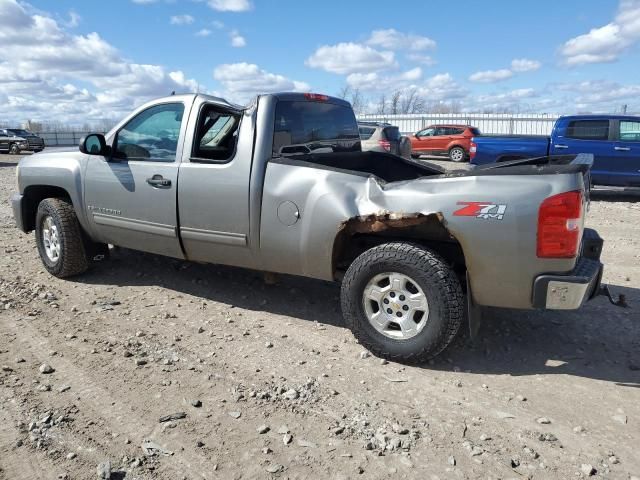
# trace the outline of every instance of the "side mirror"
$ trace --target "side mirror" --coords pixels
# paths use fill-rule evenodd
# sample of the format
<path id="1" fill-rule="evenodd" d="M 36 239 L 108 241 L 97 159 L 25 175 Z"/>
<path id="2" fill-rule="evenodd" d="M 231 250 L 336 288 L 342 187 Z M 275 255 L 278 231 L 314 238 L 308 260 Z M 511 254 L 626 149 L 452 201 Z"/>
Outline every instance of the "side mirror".
<path id="1" fill-rule="evenodd" d="M 89 134 L 81 139 L 79 145 L 79 150 L 83 153 L 90 155 L 107 156 L 110 154 L 110 147 L 106 143 L 104 135 L 100 134 Z"/>
<path id="2" fill-rule="evenodd" d="M 417 134 L 419 133 L 415 133 L 413 136 L 417 139 L 418 139 L 421 137 Z"/>

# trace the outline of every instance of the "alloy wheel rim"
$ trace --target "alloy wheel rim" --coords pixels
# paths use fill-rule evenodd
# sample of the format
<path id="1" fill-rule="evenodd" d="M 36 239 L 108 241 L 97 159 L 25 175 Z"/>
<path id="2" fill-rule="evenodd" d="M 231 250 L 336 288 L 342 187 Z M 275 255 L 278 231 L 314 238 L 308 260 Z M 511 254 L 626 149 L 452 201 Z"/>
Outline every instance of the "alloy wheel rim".
<path id="1" fill-rule="evenodd" d="M 46 216 L 43 222 L 42 237 L 45 252 L 49 260 L 55 263 L 59 260 L 61 252 L 60 238 L 58 229 L 50 216 Z"/>
<path id="2" fill-rule="evenodd" d="M 428 320 L 429 312 L 428 300 L 424 292 L 417 282 L 407 275 L 396 272 L 389 272 L 376 275 L 365 286 L 362 297 L 365 313 L 368 321 L 378 332 L 387 337 L 397 340 L 406 340 L 414 337 L 422 331 Z"/>

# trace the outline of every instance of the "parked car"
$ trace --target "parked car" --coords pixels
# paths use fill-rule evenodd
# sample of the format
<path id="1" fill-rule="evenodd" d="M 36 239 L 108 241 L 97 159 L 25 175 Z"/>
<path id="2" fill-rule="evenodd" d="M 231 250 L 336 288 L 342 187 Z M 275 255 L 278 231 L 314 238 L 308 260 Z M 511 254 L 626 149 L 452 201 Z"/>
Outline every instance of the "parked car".
<path id="1" fill-rule="evenodd" d="M 467 125 L 431 125 L 415 133 L 411 138 L 412 156 L 416 158 L 423 154 L 446 154 L 453 162 L 460 162 L 464 161 L 468 158 L 471 140 L 472 137 L 478 137 L 481 133 L 477 128 Z"/>
<path id="2" fill-rule="evenodd" d="M 23 150 L 28 150 L 28 143 L 26 139 L 22 137 L 14 135 L 13 133 L 5 129 L 0 129 L 0 152 L 7 152 L 10 154 L 19 154 Z"/>
<path id="3" fill-rule="evenodd" d="M 370 151 L 387 152 L 407 158 L 411 158 L 411 143 L 408 137 L 401 135 L 399 128 L 388 123 L 359 121 L 358 124 L 362 151 Z"/>
<path id="4" fill-rule="evenodd" d="M 26 143 L 23 142 L 22 147 L 14 146 L 15 151 L 10 153 L 18 153 L 22 150 L 30 150 L 34 152 L 41 152 L 45 147 L 45 143 L 42 138 L 25 129 L 0 129 L 0 142 L 2 142 L 2 138 L 7 137 L 22 138 Z"/>
<path id="5" fill-rule="evenodd" d="M 598 185 L 615 186 L 640 186 L 640 117 L 612 115 L 577 115 L 560 117 L 554 125 L 551 136 L 485 136 L 473 138 L 471 148 L 471 164 L 480 165 L 517 159 L 553 155 L 584 153 L 594 154 L 594 162 L 591 173 L 593 183 Z"/>
<path id="6" fill-rule="evenodd" d="M 127 116 L 106 135 L 90 134 L 81 141 L 78 152 L 37 153 L 22 160 L 17 171 L 18 190 L 11 200 L 16 225 L 24 232 L 35 231 L 35 242 L 44 267 L 52 276 L 67 277 L 85 272 L 92 261 L 108 255 L 110 244 L 181 259 L 236 266 L 341 282 L 341 304 L 345 322 L 362 344 L 378 355 L 400 361 L 423 361 L 440 353 L 454 339 L 467 310 L 471 324 L 477 324 L 480 306 L 532 309 L 576 309 L 600 291 L 602 241 L 595 231 L 584 228 L 588 197 L 590 158 L 567 159 L 556 164 L 543 159 L 497 164 L 469 171 L 446 173 L 443 169 L 382 152 L 362 152 L 356 118 L 348 102 L 319 94 L 283 93 L 263 95 L 245 108 L 202 94 L 174 95 L 146 103 Z M 309 152 L 286 154 L 285 146 L 308 144 Z"/>

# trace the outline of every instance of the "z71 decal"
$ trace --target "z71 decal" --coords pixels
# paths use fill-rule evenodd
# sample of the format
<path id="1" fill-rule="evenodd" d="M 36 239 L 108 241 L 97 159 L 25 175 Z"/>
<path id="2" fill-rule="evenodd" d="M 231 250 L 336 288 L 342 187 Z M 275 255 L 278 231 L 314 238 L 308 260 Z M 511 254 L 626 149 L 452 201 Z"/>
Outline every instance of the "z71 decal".
<path id="1" fill-rule="evenodd" d="M 457 205 L 465 205 L 454 212 L 454 216 L 469 216 L 487 220 L 491 219 L 502 220 L 504 216 L 507 206 L 506 204 L 498 204 L 487 202 L 457 202 Z"/>

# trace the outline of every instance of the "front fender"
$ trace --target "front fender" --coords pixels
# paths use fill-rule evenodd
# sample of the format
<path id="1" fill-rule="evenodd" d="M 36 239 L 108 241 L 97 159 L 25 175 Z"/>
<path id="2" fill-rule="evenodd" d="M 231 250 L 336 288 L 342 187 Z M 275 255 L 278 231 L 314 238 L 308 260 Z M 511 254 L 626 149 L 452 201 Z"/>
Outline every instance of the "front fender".
<path id="1" fill-rule="evenodd" d="M 18 176 L 18 185 L 21 193 L 31 204 L 32 208 L 36 209 L 39 202 L 44 198 L 57 195 L 64 191 L 72 203 L 78 219 L 84 230 L 90 233 L 91 229 L 84 206 L 84 188 L 83 175 L 86 165 L 85 155 L 76 152 L 59 152 L 54 153 L 36 154 L 21 160 Z"/>

